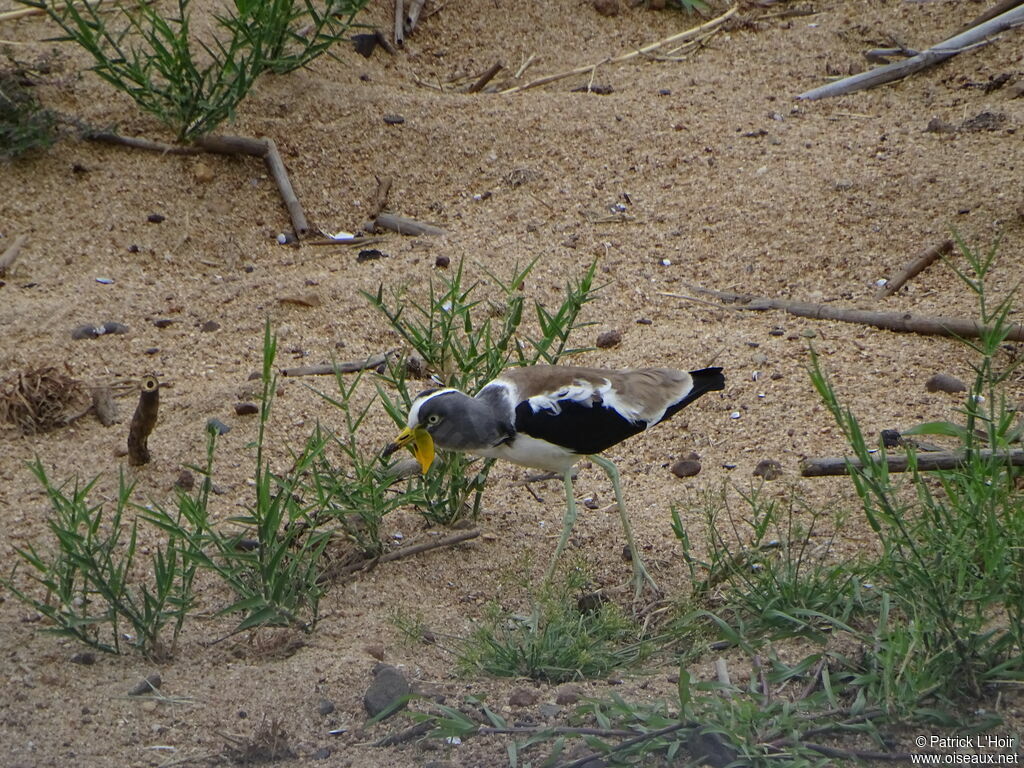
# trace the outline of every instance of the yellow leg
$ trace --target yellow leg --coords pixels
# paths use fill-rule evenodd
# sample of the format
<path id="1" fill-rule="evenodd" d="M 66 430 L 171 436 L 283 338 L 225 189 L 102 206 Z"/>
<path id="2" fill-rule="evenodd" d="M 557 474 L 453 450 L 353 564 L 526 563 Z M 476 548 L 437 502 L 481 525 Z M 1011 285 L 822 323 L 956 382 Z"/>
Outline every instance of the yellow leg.
<path id="1" fill-rule="evenodd" d="M 643 562 L 638 548 L 635 543 L 622 495 L 619 476 L 614 463 L 607 459 L 598 455 L 592 455 L 588 457 L 602 468 L 608 476 L 612 484 L 624 532 L 630 551 L 633 565 L 635 594 L 638 598 L 647 582 L 655 592 L 659 591 L 657 585 L 649 574 Z"/>
<path id="2" fill-rule="evenodd" d="M 563 480 L 566 496 L 566 509 L 563 519 L 563 529 L 553 557 L 549 565 L 545 578 L 549 581 L 552 577 L 558 560 L 566 545 L 577 516 L 577 509 L 574 497 L 571 468 L 563 474 Z"/>

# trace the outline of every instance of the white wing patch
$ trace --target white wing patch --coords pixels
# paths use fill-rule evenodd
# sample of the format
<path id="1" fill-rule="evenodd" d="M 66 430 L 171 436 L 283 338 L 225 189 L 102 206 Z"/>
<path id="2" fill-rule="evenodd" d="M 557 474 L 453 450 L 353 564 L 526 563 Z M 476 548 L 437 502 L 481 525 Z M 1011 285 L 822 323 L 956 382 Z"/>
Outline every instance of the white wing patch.
<path id="1" fill-rule="evenodd" d="M 532 396 L 527 401 L 534 413 L 544 410 L 556 415 L 561 413 L 561 402 L 578 402 L 590 407 L 595 399 L 602 401 L 603 407 L 611 408 L 624 418 L 634 423 L 655 421 L 642 408 L 620 396 L 613 388 L 611 382 L 605 378 L 598 387 L 589 382 L 577 379 L 570 385 L 562 388 L 555 392 Z M 662 408 L 659 417 L 665 412 Z"/>

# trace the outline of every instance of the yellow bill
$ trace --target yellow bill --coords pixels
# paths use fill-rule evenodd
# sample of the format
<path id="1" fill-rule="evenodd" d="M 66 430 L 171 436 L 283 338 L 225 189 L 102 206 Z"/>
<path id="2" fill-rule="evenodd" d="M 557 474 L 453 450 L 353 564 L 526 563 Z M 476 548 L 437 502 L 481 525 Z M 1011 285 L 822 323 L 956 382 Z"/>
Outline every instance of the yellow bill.
<path id="1" fill-rule="evenodd" d="M 408 446 L 421 467 L 422 473 L 426 473 L 433 462 L 435 454 L 433 441 L 427 430 L 421 427 L 416 427 L 415 429 L 407 428 L 400 433 L 385 452 L 389 454 L 402 447 Z"/>

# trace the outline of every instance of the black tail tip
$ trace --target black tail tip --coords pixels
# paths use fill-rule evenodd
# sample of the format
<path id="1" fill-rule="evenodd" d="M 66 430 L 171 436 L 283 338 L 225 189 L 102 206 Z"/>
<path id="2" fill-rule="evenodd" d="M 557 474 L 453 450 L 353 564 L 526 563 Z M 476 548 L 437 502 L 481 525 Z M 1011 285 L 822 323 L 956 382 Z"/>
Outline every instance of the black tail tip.
<path id="1" fill-rule="evenodd" d="M 703 392 L 724 390 L 725 386 L 725 378 L 721 367 L 711 367 L 689 372 L 694 382 L 694 389 Z"/>

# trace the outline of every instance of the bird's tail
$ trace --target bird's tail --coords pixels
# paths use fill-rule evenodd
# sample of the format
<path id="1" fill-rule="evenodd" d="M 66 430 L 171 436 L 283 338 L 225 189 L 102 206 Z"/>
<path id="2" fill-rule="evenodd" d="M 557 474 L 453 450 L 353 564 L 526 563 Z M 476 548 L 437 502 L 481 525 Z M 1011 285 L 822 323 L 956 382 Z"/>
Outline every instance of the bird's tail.
<path id="1" fill-rule="evenodd" d="M 690 372 L 693 384 L 692 388 L 683 399 L 669 409 L 664 417 L 667 418 L 708 392 L 723 390 L 725 386 L 725 378 L 720 367 L 711 367 Z"/>

